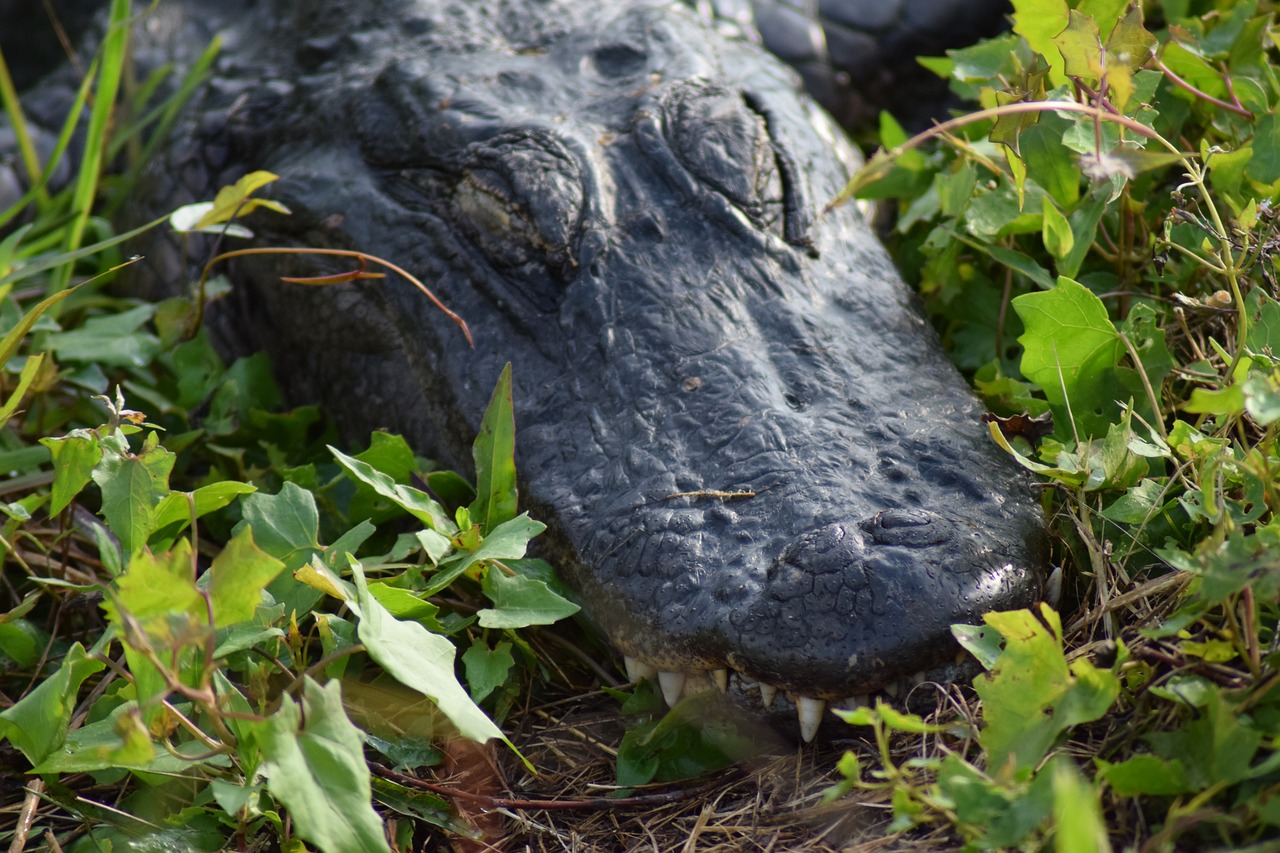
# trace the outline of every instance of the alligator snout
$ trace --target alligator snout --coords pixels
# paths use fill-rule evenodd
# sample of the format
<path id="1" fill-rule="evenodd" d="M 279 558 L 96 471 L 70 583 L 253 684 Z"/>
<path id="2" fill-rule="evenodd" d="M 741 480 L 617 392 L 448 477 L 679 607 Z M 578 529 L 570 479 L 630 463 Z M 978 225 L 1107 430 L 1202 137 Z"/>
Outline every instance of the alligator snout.
<path id="1" fill-rule="evenodd" d="M 333 297 L 279 284 L 282 261 L 252 260 L 240 268 L 266 321 L 261 337 L 299 398 L 326 400 L 352 435 L 378 425 L 404 432 L 423 453 L 450 465 L 467 465 L 488 390 L 509 361 L 513 370 L 522 505 L 548 524 L 548 551 L 635 675 L 660 672 L 665 695 L 678 700 L 689 672 L 757 681 L 766 705 L 780 689 L 795 695 L 804 734 L 812 735 L 823 701 L 866 694 L 955 657 L 948 627 L 992 609 L 1026 606 L 1039 596 L 1044 520 L 1024 478 L 984 432 L 975 402 L 868 226 L 851 207 L 818 214 L 845 183 L 858 155 L 827 115 L 798 92 L 793 73 L 745 41 L 727 40 L 676 4 L 592 4 L 544 29 L 477 32 L 469 42 L 430 27 L 342 41 L 353 55 L 301 73 L 289 109 L 246 110 L 266 127 L 239 140 L 246 162 L 282 174 L 279 196 L 295 213 L 262 224 L 266 242 L 353 246 L 403 264 L 469 323 L 476 346 L 468 348 L 415 289 L 389 284 L 352 293 L 352 311 L 335 311 Z"/>

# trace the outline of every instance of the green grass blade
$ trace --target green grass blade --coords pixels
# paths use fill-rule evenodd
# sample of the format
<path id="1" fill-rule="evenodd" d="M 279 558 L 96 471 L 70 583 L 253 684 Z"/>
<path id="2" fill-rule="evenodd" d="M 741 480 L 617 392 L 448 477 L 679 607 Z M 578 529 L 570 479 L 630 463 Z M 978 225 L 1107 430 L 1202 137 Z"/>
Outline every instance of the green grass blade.
<path id="1" fill-rule="evenodd" d="M 96 194 L 106 151 L 106 136 L 119 88 L 126 57 L 130 5 L 129 0 L 112 0 L 108 30 L 102 46 L 101 69 L 86 136 L 85 148 L 71 202 L 77 217 L 69 227 L 65 244 L 67 254 L 76 251 L 80 246 Z M 73 268 L 69 265 L 57 271 L 50 281 L 49 292 L 55 292 L 68 286 Z"/>
<path id="2" fill-rule="evenodd" d="M 0 99 L 12 125 L 22 161 L 33 182 L 41 172 L 38 155 L 35 149 L 3 52 L 0 50 Z M 48 204 L 48 195 L 41 188 L 36 194 L 42 205 Z"/>

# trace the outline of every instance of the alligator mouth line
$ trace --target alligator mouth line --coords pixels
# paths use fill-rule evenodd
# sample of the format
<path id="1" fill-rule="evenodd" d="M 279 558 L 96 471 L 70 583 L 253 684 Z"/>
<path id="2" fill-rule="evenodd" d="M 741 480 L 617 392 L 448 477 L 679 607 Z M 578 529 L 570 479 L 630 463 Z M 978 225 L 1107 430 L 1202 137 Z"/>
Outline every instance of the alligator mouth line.
<path id="1" fill-rule="evenodd" d="M 882 698 L 890 704 L 900 705 L 914 687 L 930 681 L 949 683 L 976 661 L 965 651 L 957 646 L 957 653 L 952 664 L 934 665 L 884 684 L 875 690 L 838 698 L 822 698 L 797 694 L 728 667 L 682 671 L 663 671 L 633 656 L 623 655 L 624 667 L 628 680 L 634 684 L 644 680 L 655 680 L 668 707 L 673 707 L 685 697 L 715 689 L 724 694 L 731 692 L 746 696 L 758 690 L 760 706 L 766 712 L 774 706 L 780 689 L 794 706 L 797 715 L 799 734 L 805 743 L 813 742 L 827 710 L 848 710 L 873 706 L 876 700 Z M 1063 569 L 1054 567 L 1045 583 L 1044 599 L 1056 609 L 1060 602 Z"/>
<path id="2" fill-rule="evenodd" d="M 659 670 L 631 656 L 624 656 L 624 667 L 630 683 L 655 679 L 667 705 L 673 708 L 682 698 L 715 689 L 722 693 L 747 694 L 758 691 L 760 706 L 768 712 L 778 700 L 779 687 L 759 681 L 729 668 L 683 672 Z M 805 743 L 812 742 L 817 734 L 827 710 L 853 710 L 860 707 L 871 707 L 879 697 L 892 704 L 897 704 L 913 687 L 931 680 L 951 680 L 947 668 L 933 667 L 885 684 L 877 691 L 833 699 L 810 697 L 785 692 L 785 696 L 794 706 L 797 717 L 799 734 Z M 960 651 L 951 670 L 969 660 L 967 653 Z"/>

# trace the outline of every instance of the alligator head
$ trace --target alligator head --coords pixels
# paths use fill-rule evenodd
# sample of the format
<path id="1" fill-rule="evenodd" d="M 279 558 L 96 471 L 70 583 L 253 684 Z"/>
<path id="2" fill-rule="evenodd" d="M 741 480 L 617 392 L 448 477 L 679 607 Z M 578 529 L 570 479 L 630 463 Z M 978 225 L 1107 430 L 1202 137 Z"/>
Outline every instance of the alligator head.
<path id="1" fill-rule="evenodd" d="M 835 124 L 800 91 L 793 72 L 748 42 L 724 38 L 677 4 L 551 2 L 521 7 L 540 23 L 439 14 L 432 3 L 397 7 L 394 32 L 376 17 L 338 33 L 299 39 L 297 65 L 239 95 L 241 163 L 277 171 L 293 217 L 259 222 L 269 239 L 353 247 L 395 260 L 418 275 L 471 326 L 475 349 L 412 288 L 381 284 L 320 293 L 274 280 L 285 260 L 248 268 L 264 339 L 297 394 L 324 399 L 349 430 L 391 427 L 446 463 L 465 466 L 484 402 L 504 363 L 513 362 L 522 499 L 550 527 L 553 555 L 594 619 L 637 672 L 662 671 L 669 694 L 679 695 L 680 672 L 725 670 L 794 695 L 810 714 L 822 702 L 876 690 L 955 656 L 948 626 L 993 609 L 1025 606 L 1041 595 L 1043 520 L 1027 484 L 979 425 L 980 410 L 865 222 L 852 206 L 821 214 L 859 160 Z"/>

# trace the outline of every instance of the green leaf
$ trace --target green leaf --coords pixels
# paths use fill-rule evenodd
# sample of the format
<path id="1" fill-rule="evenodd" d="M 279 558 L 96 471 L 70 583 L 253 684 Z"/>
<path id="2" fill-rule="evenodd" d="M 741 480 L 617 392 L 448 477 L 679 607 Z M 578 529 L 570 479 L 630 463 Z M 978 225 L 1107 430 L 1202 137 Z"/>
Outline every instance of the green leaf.
<path id="1" fill-rule="evenodd" d="M 156 508 L 154 523 L 156 528 L 155 538 L 150 541 L 151 547 L 168 547 L 169 542 L 158 543 L 154 540 L 162 533 L 171 538 L 176 536 L 190 525 L 193 517 L 199 518 L 225 507 L 240 496 L 254 493 L 257 488 L 248 483 L 225 480 L 199 487 L 193 492 L 172 492 L 160 501 Z"/>
<path id="2" fill-rule="evenodd" d="M 352 478 L 373 488 L 379 495 L 390 500 L 433 530 L 450 535 L 458 529 L 443 507 L 424 492 L 409 486 L 399 484 L 391 477 L 367 463 L 342 453 L 330 445 L 329 450 L 341 466 Z"/>
<path id="3" fill-rule="evenodd" d="M 323 546 L 319 541 L 319 517 L 314 497 L 310 492 L 292 483 L 286 482 L 276 496 L 259 493 L 251 494 L 242 501 L 243 522 L 252 527 L 254 540 L 263 551 L 282 561 L 286 570 L 292 572 L 306 564 L 313 555 L 322 551 Z"/>
<path id="4" fill-rule="evenodd" d="M 54 464 L 54 477 L 49 515 L 54 516 L 59 515 L 81 491 L 90 480 L 94 469 L 102 459 L 103 454 L 97 435 L 87 430 L 76 430 L 61 438 L 41 438 L 40 443 L 49 448 Z"/>
<path id="5" fill-rule="evenodd" d="M 1069 761 L 1057 761 L 1052 771 L 1054 802 L 1053 810 L 1056 838 L 1056 849 L 1065 853 L 1110 853 L 1111 848 L 1097 790 L 1084 779 Z"/>
<path id="6" fill-rule="evenodd" d="M 580 607 L 552 590 L 542 581 L 517 575 L 509 576 L 496 566 L 489 569 L 482 582 L 482 590 L 494 604 L 493 608 L 480 610 L 478 614 L 479 624 L 486 628 L 516 629 L 534 625 L 552 624 L 579 611 Z"/>
<path id="7" fill-rule="evenodd" d="M 121 367 L 145 367 L 159 353 L 161 345 L 158 337 L 139 330 L 154 314 L 155 306 L 148 303 L 115 315 L 91 317 L 78 328 L 68 331 L 51 334 L 47 340 L 47 346 L 63 361 L 77 361 Z"/>
<path id="8" fill-rule="evenodd" d="M 157 645 L 163 642 L 170 644 L 181 643 L 193 624 L 207 621 L 206 604 L 195 584 L 190 542 L 182 538 L 171 550 L 157 553 L 141 550 L 132 555 L 124 572 L 113 583 L 111 596 L 102 605 L 110 621 L 117 626 L 128 645 L 133 645 L 126 614 L 149 635 L 147 640 Z"/>
<path id="9" fill-rule="evenodd" d="M 1074 236 L 1070 225 L 1049 196 L 1042 197 L 1043 215 L 1042 237 L 1046 249 L 1056 258 L 1061 261 L 1071 253 L 1074 245 Z"/>
<path id="10" fill-rule="evenodd" d="M 515 662 L 511 652 L 511 643 L 503 641 L 497 644 L 493 649 L 489 649 L 483 642 L 476 640 L 462 656 L 466 674 L 466 680 L 472 697 L 477 703 L 482 701 L 495 689 L 505 683 Z"/>
<path id="11" fill-rule="evenodd" d="M 1239 716 L 1230 708 L 1217 689 L 1211 687 L 1203 691 L 1201 712 L 1180 731 L 1149 733 L 1146 738 L 1160 755 L 1172 762 L 1177 761 L 1185 768 L 1188 781 L 1194 790 L 1201 790 L 1210 786 L 1231 785 L 1250 777 L 1252 761 L 1263 743 L 1263 735 L 1247 716 Z"/>
<path id="12" fill-rule="evenodd" d="M 1270 184 L 1280 179 L 1280 121 L 1274 111 L 1258 118 L 1255 127 L 1253 148 L 1254 155 L 1249 161 L 1244 174 L 1259 183 Z"/>
<path id="13" fill-rule="evenodd" d="M 461 551 L 441 561 L 440 568 L 422 592 L 426 595 L 432 595 L 445 588 L 461 575 L 487 560 L 514 560 L 524 557 L 529 541 L 545 530 L 545 525 L 529 518 L 526 512 L 505 522 L 480 541 L 473 549 Z M 475 533 L 478 528 L 472 528 L 468 532 Z"/>
<path id="14" fill-rule="evenodd" d="M 498 526 L 516 517 L 518 500 L 514 457 L 515 447 L 515 427 L 511 383 L 511 366 L 509 362 L 504 368 L 487 407 L 479 433 L 473 445 L 473 454 L 476 470 L 476 498 L 470 507 L 471 518 L 489 535 Z"/>
<path id="15" fill-rule="evenodd" d="M 116 447 L 108 447 L 92 473 L 92 478 L 102 491 L 102 514 L 114 534 L 119 538 L 122 549 L 127 554 L 141 548 L 155 529 L 156 504 L 169 493 L 168 479 L 176 457 L 158 444 L 155 433 L 149 433 L 141 451 L 135 455 Z"/>
<path id="16" fill-rule="evenodd" d="M 90 676 L 104 669 L 105 664 L 88 656 L 80 643 L 76 641 L 68 651 L 57 671 L 37 684 L 30 692 L 0 714 L 0 734 L 7 738 L 34 765 L 39 764 L 62 745 L 66 738 L 71 715 L 75 709 L 77 694 L 82 683 Z"/>
<path id="17" fill-rule="evenodd" d="M 1100 775 L 1120 797 L 1134 797 L 1144 795 L 1166 796 L 1192 792 L 1186 772 L 1180 761 L 1163 759 L 1152 754 L 1138 754 L 1127 760 L 1113 764 L 1095 758 L 1100 770 Z"/>
<path id="18" fill-rule="evenodd" d="M 342 705 L 340 686 L 335 680 L 322 687 L 308 677 L 303 682 L 301 706 L 288 695 L 282 695 L 280 709 L 259 728 L 258 735 L 266 760 L 264 765 L 269 792 L 289 810 L 296 833 L 326 853 L 350 853 L 354 851 L 389 851 L 382 823 L 373 808 L 369 772 L 363 756 L 361 732 L 348 720 Z"/>
<path id="19" fill-rule="evenodd" d="M 457 728 L 461 736 L 482 743 L 494 738 L 509 742 L 488 716 L 476 705 L 456 678 L 454 665 L 456 649 L 448 639 L 428 631 L 418 623 L 397 620 L 370 594 L 360 564 L 352 561 L 357 600 L 347 602 L 359 615 L 358 635 L 371 656 L 388 674 L 432 700 Z"/>
<path id="20" fill-rule="evenodd" d="M 20 372 L 17 383 L 13 386 L 8 398 L 0 408 L 0 429 L 4 426 L 18 409 L 30 386 L 39 372 L 44 360 L 44 353 L 27 357 Z"/>
<path id="21" fill-rule="evenodd" d="M 1027 329 L 1018 339 L 1025 349 L 1020 367 L 1026 377 L 1040 386 L 1049 401 L 1064 417 L 1069 409 L 1081 434 L 1099 434 L 1105 431 L 1115 410 L 1116 382 L 1112 373 L 1124 352 L 1124 347 L 1101 301 L 1090 290 L 1070 279 L 1061 276 L 1053 291 L 1025 294 L 1012 300 L 1012 304 Z"/>
<path id="22" fill-rule="evenodd" d="M 282 213 L 289 213 L 288 208 L 276 201 L 250 198 L 253 192 L 278 179 L 278 176 L 270 172 L 260 170 L 251 172 L 243 176 L 232 185 L 223 187 L 219 190 L 211 207 L 193 226 L 191 230 L 201 230 L 245 216 L 260 206 Z"/>
<path id="23" fill-rule="evenodd" d="M 1068 6 L 1064 0 L 1014 0 L 1013 31 L 1025 38 L 1033 50 L 1045 58 L 1050 66 L 1050 76 L 1054 87 L 1066 82 L 1062 55 L 1055 43 L 1055 39 L 1069 24 Z"/>
<path id="24" fill-rule="evenodd" d="M 1100 718 L 1111 706 L 1118 694 L 1119 682 L 1113 671 L 1097 669 L 1084 658 L 1067 665 L 1063 650 L 1060 619 L 1053 610 L 1043 605 L 1040 611 L 1048 626 L 1028 610 L 986 614 L 984 621 L 1004 636 L 1007 646 L 989 675 L 975 679 L 975 687 L 984 704 L 985 716 L 980 741 L 988 753 L 990 771 L 998 778 L 1025 778 L 1054 745 L 1060 734 L 1075 725 Z"/>
<path id="25" fill-rule="evenodd" d="M 207 582 L 216 627 L 223 628 L 250 620 L 263 600 L 262 594 L 267 584 L 283 569 L 283 563 L 260 549 L 254 543 L 251 526 L 239 531 L 216 557 L 202 579 Z"/>
<path id="26" fill-rule="evenodd" d="M 58 292 L 46 298 L 28 310 L 16 324 L 0 340 L 0 365 L 4 365 L 16 354 L 22 341 L 41 316 L 52 307 L 72 294 L 79 286 L 75 286 Z M 4 270 L 0 270 L 0 277 L 3 277 Z"/>

